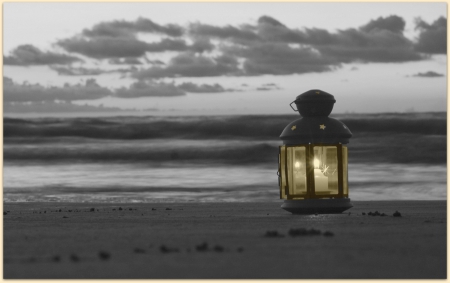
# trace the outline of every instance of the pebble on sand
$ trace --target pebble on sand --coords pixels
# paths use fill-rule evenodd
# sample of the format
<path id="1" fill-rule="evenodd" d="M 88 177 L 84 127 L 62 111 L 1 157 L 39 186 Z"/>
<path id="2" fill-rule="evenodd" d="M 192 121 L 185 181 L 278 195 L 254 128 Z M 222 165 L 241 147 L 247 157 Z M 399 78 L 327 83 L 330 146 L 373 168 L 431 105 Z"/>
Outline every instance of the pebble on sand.
<path id="1" fill-rule="evenodd" d="M 80 260 L 80 258 L 75 254 L 71 254 L 70 256 L 70 260 L 74 262 L 79 262 Z"/>
<path id="2" fill-rule="evenodd" d="M 147 252 L 143 249 L 139 248 L 134 248 L 133 252 L 134 250 L 134 253 L 141 253 L 142 254 Z"/>
<path id="3" fill-rule="evenodd" d="M 208 249 L 208 244 L 205 242 L 201 244 L 196 246 L 196 250 L 201 252 L 209 250 Z"/>
<path id="4" fill-rule="evenodd" d="M 109 260 L 111 256 L 109 252 L 103 251 L 99 251 L 98 255 L 101 260 Z"/>
<path id="5" fill-rule="evenodd" d="M 401 213 L 397 211 L 396 210 L 394 214 L 393 212 L 393 216 L 396 217 L 401 217 Z"/>
<path id="6" fill-rule="evenodd" d="M 277 233 L 279 232 L 275 230 L 273 231 L 266 231 L 266 234 L 263 236 L 268 237 L 283 237 L 285 236 L 279 233 Z"/>

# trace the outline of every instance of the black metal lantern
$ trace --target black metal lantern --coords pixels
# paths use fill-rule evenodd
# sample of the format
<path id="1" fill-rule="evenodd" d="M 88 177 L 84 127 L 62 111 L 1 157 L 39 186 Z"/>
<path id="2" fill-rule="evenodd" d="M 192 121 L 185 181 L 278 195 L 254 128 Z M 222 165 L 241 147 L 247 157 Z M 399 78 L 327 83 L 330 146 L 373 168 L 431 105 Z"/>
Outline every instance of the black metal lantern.
<path id="1" fill-rule="evenodd" d="M 296 100 L 290 104 L 294 111 L 298 111 L 302 117 L 288 124 L 280 135 L 283 145 L 279 147 L 279 168 L 278 172 L 280 192 L 280 198 L 285 200 L 281 208 L 295 214 L 330 213 L 340 213 L 352 207 L 348 194 L 348 151 L 346 146 L 352 134 L 345 124 L 335 119 L 328 117 L 332 110 L 335 102 L 334 96 L 326 92 L 317 89 L 308 91 L 296 97 Z M 293 103 L 297 105 L 297 110 L 292 107 Z"/>

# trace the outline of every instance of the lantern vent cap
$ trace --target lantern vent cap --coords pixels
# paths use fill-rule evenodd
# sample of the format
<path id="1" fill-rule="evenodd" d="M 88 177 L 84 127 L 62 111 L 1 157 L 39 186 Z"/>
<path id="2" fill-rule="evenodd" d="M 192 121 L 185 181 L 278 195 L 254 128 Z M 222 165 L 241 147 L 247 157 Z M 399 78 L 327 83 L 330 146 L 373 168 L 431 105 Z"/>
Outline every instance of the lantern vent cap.
<path id="1" fill-rule="evenodd" d="M 295 101 L 292 103 L 295 103 L 299 112 L 301 116 L 305 117 L 318 116 L 328 116 L 331 112 L 336 101 L 333 95 L 321 90 L 317 89 L 312 89 L 297 96 Z"/>

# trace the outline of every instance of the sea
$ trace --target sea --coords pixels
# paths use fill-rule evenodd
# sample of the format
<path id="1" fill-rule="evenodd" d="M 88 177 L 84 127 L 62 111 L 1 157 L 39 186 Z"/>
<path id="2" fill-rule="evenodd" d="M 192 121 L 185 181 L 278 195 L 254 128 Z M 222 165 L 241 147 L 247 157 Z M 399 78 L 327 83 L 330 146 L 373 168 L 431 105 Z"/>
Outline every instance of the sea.
<path id="1" fill-rule="evenodd" d="M 278 137 L 289 122 L 300 117 L 268 115 L 243 116 L 136 117 L 132 116 L 70 118 L 4 118 L 3 202 L 39 202 L 134 203 L 179 202 L 280 202 L 277 172 L 278 168 L 278 147 L 283 144 Z M 446 140 L 446 113 L 431 114 L 426 115 L 361 115 L 356 118 L 341 117 L 343 122 L 352 130 L 353 136 L 349 144 L 349 197 L 356 201 L 385 200 L 445 200 L 447 195 Z"/>

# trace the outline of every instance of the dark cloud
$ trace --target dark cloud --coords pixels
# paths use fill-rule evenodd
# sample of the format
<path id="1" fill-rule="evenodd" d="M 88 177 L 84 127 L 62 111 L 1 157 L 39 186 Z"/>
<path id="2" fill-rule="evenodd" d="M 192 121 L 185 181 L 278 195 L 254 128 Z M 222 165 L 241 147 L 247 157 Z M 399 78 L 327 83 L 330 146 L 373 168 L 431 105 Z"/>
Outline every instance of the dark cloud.
<path id="1" fill-rule="evenodd" d="M 173 84 L 159 83 L 139 81 L 132 84 L 127 88 L 122 87 L 122 88 L 116 90 L 114 95 L 118 97 L 126 98 L 147 97 L 159 97 L 178 96 L 185 95 L 185 92 L 178 88 Z"/>
<path id="2" fill-rule="evenodd" d="M 167 39 L 163 39 L 159 42 L 153 43 L 149 43 L 147 48 L 146 51 L 151 52 L 155 52 L 174 51 L 185 51 L 189 48 L 188 47 L 186 43 L 185 40 L 175 39 L 176 40 L 172 39 L 165 38 Z"/>
<path id="3" fill-rule="evenodd" d="M 395 15 L 373 19 L 358 28 L 350 28 L 333 32 L 324 29 L 314 28 L 297 29 L 288 27 L 277 19 L 264 15 L 253 25 L 247 24 L 236 26 L 216 26 L 199 23 L 189 24 L 186 29 L 176 25 L 159 25 L 148 19 L 140 18 L 135 21 L 120 21 L 102 22 L 74 37 L 59 40 L 56 44 L 68 52 L 81 54 L 94 59 L 106 59 L 110 65 L 146 65 L 140 69 L 129 68 L 110 70 L 64 67 L 59 65 L 80 61 L 78 58 L 54 53 L 35 51 L 33 57 L 24 52 L 5 57 L 5 64 L 29 64 L 29 62 L 51 62 L 52 69 L 63 75 L 96 75 L 107 72 L 132 73 L 132 77 L 141 80 L 150 80 L 159 78 L 232 76 L 273 74 L 280 75 L 330 71 L 340 67 L 343 63 L 362 62 L 405 62 L 427 59 L 430 53 L 446 53 L 446 18 L 440 18 L 431 25 L 418 19 L 416 24 L 421 33 L 416 44 L 404 36 L 405 22 L 401 17 Z M 176 53 L 167 63 L 145 57 L 150 53 L 162 53 L 168 51 Z M 160 38 L 152 43 L 138 37 L 139 33 L 158 34 Z M 48 60 L 32 59 L 41 56 Z M 22 46 L 16 50 L 26 49 Z"/>
<path id="4" fill-rule="evenodd" d="M 181 52 L 186 51 L 201 52 L 213 50 L 214 46 L 207 40 L 195 40 L 192 45 L 188 45 L 184 39 L 176 39 L 164 38 L 157 42 L 153 42 L 149 43 L 131 38 L 117 37 L 119 38 L 103 37 L 92 38 L 88 39 L 79 37 L 74 37 L 68 39 L 61 40 L 57 44 L 69 52 L 78 53 L 95 59 L 120 58 L 127 57 L 129 62 L 131 58 L 134 58 L 144 56 L 146 52 L 151 52 L 156 53 L 168 51 L 176 51 Z"/>
<path id="5" fill-rule="evenodd" d="M 225 39 L 231 39 L 247 41 L 257 40 L 261 38 L 253 31 L 249 29 L 244 26 L 240 28 L 229 25 L 224 27 L 220 27 L 204 24 L 198 23 L 194 23 L 189 26 L 189 31 L 190 35 L 195 36 L 216 38 Z"/>
<path id="6" fill-rule="evenodd" d="M 201 53 L 214 50 L 215 46 L 215 45 L 211 43 L 209 39 L 201 38 L 200 39 L 196 39 L 193 43 L 189 48 L 192 52 Z"/>
<path id="7" fill-rule="evenodd" d="M 361 27 L 360 26 L 360 30 L 368 33 L 374 30 L 387 30 L 396 33 L 403 33 L 405 26 L 405 21 L 401 17 L 394 15 L 385 18 L 381 17 L 375 20 L 372 20 L 367 24 Z"/>
<path id="8" fill-rule="evenodd" d="M 30 83 L 17 84 L 9 78 L 4 77 L 4 93 L 3 91 L 4 102 L 28 102 L 51 101 L 59 100 L 62 101 L 67 101 L 91 99 L 96 99 L 111 95 L 111 91 L 106 88 L 102 87 L 97 84 L 95 79 L 90 79 L 85 82 L 85 84 L 78 84 L 74 85 L 66 84 L 62 87 L 45 87 L 38 84 L 28 84 Z"/>
<path id="9" fill-rule="evenodd" d="M 177 25 L 171 24 L 165 25 L 159 25 L 148 19 L 139 17 L 135 22 L 129 21 L 121 21 L 103 22 L 96 25 L 91 29 L 84 29 L 83 34 L 84 36 L 93 38 L 98 37 L 116 37 L 135 38 L 135 36 L 138 32 L 149 33 L 155 33 L 164 34 L 169 36 L 180 37 L 183 33 L 183 28 Z"/>
<path id="10" fill-rule="evenodd" d="M 260 37 L 267 41 L 280 41 L 292 43 L 302 43 L 306 42 L 305 34 L 298 30 L 294 30 L 290 29 L 283 24 L 277 20 L 271 17 L 267 16 L 263 16 L 258 19 L 258 23 L 257 28 L 259 37 Z"/>
<path id="11" fill-rule="evenodd" d="M 403 31 L 405 23 L 402 18 L 395 16 L 391 16 L 386 18 L 381 17 L 376 20 L 373 20 L 358 29 L 351 29 L 341 30 L 334 34 L 328 45 L 316 46 L 320 51 L 327 55 L 335 58 L 341 62 L 363 61 L 366 62 L 402 62 L 420 60 L 425 58 L 413 49 L 413 43 L 403 35 Z"/>
<path id="12" fill-rule="evenodd" d="M 243 65 L 244 71 L 246 75 L 259 75 L 268 74 L 281 75 L 299 73 L 331 71 L 331 65 L 336 63 L 323 56 L 309 47 L 297 48 L 292 48 L 288 45 L 284 43 L 266 43 L 262 44 L 257 44 L 251 47 L 245 48 L 229 48 L 227 52 L 238 57 L 242 57 L 246 59 Z"/>
<path id="13" fill-rule="evenodd" d="M 50 68 L 58 73 L 58 75 L 75 76 L 94 75 L 98 75 L 104 73 L 105 73 L 105 71 L 100 69 L 91 69 L 80 67 L 70 67 L 54 66 L 50 66 Z"/>
<path id="14" fill-rule="evenodd" d="M 163 26 L 155 23 L 148 19 L 143 18 L 139 18 L 135 21 L 121 21 L 103 22 L 96 25 L 90 29 L 84 29 L 80 35 L 58 41 L 57 44 L 69 52 L 78 53 L 96 59 L 132 57 L 141 57 L 147 52 L 180 51 L 184 51 L 189 48 L 183 39 L 175 39 L 165 38 L 158 42 L 148 43 L 137 38 L 137 33 L 156 33 L 168 36 L 178 37 L 182 35 L 184 31 L 180 26 L 171 24 Z"/>
<path id="15" fill-rule="evenodd" d="M 416 19 L 416 29 L 420 30 L 417 44 L 415 46 L 416 51 L 421 52 L 433 54 L 447 54 L 447 18 L 441 17 L 431 24 L 431 25 L 427 23 L 420 19 Z"/>
<path id="16" fill-rule="evenodd" d="M 92 76 L 109 73 L 125 73 L 136 72 L 138 69 L 134 66 L 127 68 L 122 68 L 109 70 L 105 70 L 97 68 L 72 67 L 58 66 L 50 66 L 50 68 L 58 73 L 58 75 L 71 76 Z"/>
<path id="17" fill-rule="evenodd" d="M 75 62 L 79 62 L 84 61 L 79 58 L 72 56 L 50 52 L 44 52 L 32 45 L 20 45 L 12 51 L 10 56 L 4 56 L 3 60 L 5 65 L 20 65 L 24 66 L 37 65 L 62 64 L 70 64 Z"/>
<path id="18" fill-rule="evenodd" d="M 132 74 L 132 77 L 139 79 L 150 79 L 168 77 L 203 77 L 228 75 L 232 75 L 239 72 L 237 59 L 231 56 L 225 55 L 212 58 L 206 57 L 205 56 L 192 53 L 182 53 L 172 58 L 166 67 L 152 67 L 148 69 L 139 71 Z"/>
<path id="19" fill-rule="evenodd" d="M 117 58 L 130 57 L 139 57 L 143 56 L 149 47 L 148 43 L 134 39 L 102 37 L 88 39 L 77 37 L 57 41 L 57 44 L 69 52 L 78 53 L 92 58 L 101 59 L 119 57 Z"/>
<path id="20" fill-rule="evenodd" d="M 219 93 L 227 91 L 233 91 L 225 89 L 220 85 L 216 83 L 217 84 L 211 85 L 205 84 L 197 85 L 193 83 L 189 82 L 186 82 L 176 86 L 180 89 L 187 92 L 196 93 Z"/>
<path id="21" fill-rule="evenodd" d="M 444 75 L 442 74 L 437 73 L 433 71 L 427 71 L 429 72 L 421 73 L 420 72 L 412 76 L 417 77 L 425 77 L 429 78 L 434 77 L 444 77 Z"/>

